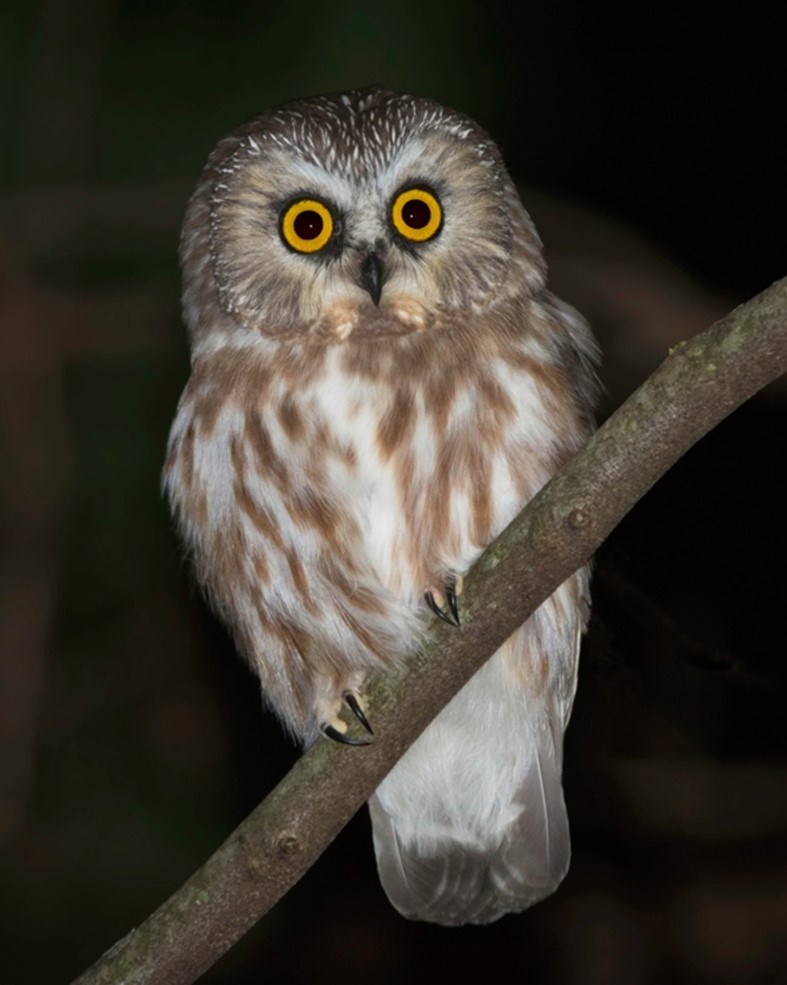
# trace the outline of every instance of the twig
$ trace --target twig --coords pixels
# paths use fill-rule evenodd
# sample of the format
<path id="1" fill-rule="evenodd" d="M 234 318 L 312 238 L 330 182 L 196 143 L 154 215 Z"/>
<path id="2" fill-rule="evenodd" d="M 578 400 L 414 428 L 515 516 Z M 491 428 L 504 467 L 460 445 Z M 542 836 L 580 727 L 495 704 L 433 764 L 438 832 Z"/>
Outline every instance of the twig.
<path id="1" fill-rule="evenodd" d="M 185 985 L 199 977 L 297 882 L 336 836 L 420 732 L 481 665 L 546 597 L 594 552 L 617 523 L 688 448 L 749 397 L 787 370 L 787 281 L 786 277 L 674 352 L 597 433 L 584 450 L 534 500 L 484 554 L 465 579 L 461 632 L 439 624 L 423 650 L 398 670 L 374 682 L 367 695 L 378 741 L 367 749 L 350 749 L 320 740 L 190 880 L 142 924 L 78 979 L 79 985 L 150 983 Z"/>

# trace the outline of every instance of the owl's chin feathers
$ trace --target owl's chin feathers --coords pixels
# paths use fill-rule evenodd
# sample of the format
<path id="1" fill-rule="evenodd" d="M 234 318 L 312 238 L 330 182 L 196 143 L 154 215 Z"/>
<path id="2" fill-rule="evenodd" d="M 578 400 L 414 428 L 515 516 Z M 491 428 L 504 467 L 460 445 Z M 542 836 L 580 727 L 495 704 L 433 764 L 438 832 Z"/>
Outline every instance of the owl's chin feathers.
<path id="1" fill-rule="evenodd" d="M 438 327 L 444 320 L 436 309 L 428 307 L 411 294 L 396 292 L 384 292 L 379 305 L 373 306 L 368 298 L 358 301 L 354 299 L 338 300 L 327 306 L 321 318 L 315 322 L 310 334 L 315 337 L 327 341 L 344 341 L 351 338 L 355 341 L 379 339 L 419 332 Z"/>

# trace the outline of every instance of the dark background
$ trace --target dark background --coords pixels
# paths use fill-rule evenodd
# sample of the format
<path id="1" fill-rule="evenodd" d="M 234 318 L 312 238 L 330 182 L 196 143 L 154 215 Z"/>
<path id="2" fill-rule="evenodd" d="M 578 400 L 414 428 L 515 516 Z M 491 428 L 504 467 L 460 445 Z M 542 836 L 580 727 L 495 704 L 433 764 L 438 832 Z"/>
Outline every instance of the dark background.
<path id="1" fill-rule="evenodd" d="M 168 427 L 189 366 L 178 301 L 177 236 L 185 201 L 218 136 L 275 102 L 377 82 L 434 97 L 478 119 L 498 141 L 545 241 L 556 290 L 590 316 L 604 347 L 605 417 L 676 344 L 785 273 L 784 48 L 773 17 L 756 5 L 679 7 L 535 4 L 404 2 L 384 8 L 365 2 L 281 4 L 39 0 L 0 7 L 0 660 L 0 900 L 0 982 L 66 982 L 148 914 L 199 865 L 288 768 L 297 753 L 261 709 L 257 687 L 189 582 L 157 485 Z M 449 930 L 405 922 L 390 908 L 376 880 L 367 815 L 360 814 L 288 897 L 203 979 L 209 983 L 320 982 L 787 982 L 787 805 L 784 679 L 786 388 L 770 387 L 698 445 L 629 516 L 598 555 L 594 615 L 566 748 L 566 794 L 573 828 L 574 862 L 565 883 L 549 902 L 488 928 Z"/>

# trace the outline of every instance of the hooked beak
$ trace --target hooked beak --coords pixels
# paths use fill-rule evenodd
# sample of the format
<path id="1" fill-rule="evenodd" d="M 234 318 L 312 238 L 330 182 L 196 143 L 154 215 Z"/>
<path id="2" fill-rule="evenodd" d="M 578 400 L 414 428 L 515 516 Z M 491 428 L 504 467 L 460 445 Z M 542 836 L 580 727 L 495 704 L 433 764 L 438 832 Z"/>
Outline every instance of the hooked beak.
<path id="1" fill-rule="evenodd" d="M 365 257 L 361 265 L 360 285 L 368 292 L 375 306 L 379 305 L 385 274 L 382 262 L 377 254 L 372 252 Z"/>

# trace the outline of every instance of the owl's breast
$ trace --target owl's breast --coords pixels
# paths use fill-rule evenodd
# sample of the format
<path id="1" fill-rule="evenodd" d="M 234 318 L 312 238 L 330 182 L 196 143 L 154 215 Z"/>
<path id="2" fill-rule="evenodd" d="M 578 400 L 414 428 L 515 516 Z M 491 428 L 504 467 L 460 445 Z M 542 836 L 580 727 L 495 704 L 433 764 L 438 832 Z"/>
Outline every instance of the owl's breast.
<path id="1" fill-rule="evenodd" d="M 218 352 L 197 363 L 173 428 L 167 486 L 188 540 L 207 557 L 224 556 L 230 529 L 244 548 L 237 558 L 262 557 L 267 565 L 267 583 L 281 585 L 296 572 L 315 570 L 340 553 L 409 605 L 420 599 L 425 588 L 449 572 L 462 572 L 554 473 L 580 435 L 570 407 L 547 375 L 537 372 L 531 353 L 512 359 L 498 347 L 478 345 L 473 334 L 439 329 L 365 343 L 263 345 L 257 353 L 241 349 Z M 250 582 L 264 580 L 245 560 L 244 577 Z"/>
<path id="2" fill-rule="evenodd" d="M 340 508 L 350 514 L 360 533 L 363 551 L 379 580 L 394 594 L 413 603 L 421 598 L 425 588 L 449 572 L 463 572 L 554 472 L 553 453 L 559 440 L 537 383 L 527 375 L 492 365 L 454 373 L 403 371 L 398 379 L 367 373 L 348 373 L 337 364 L 313 394 L 313 416 L 330 429 L 334 446 L 345 449 L 344 466 L 324 472 L 332 477 L 334 495 Z"/>

